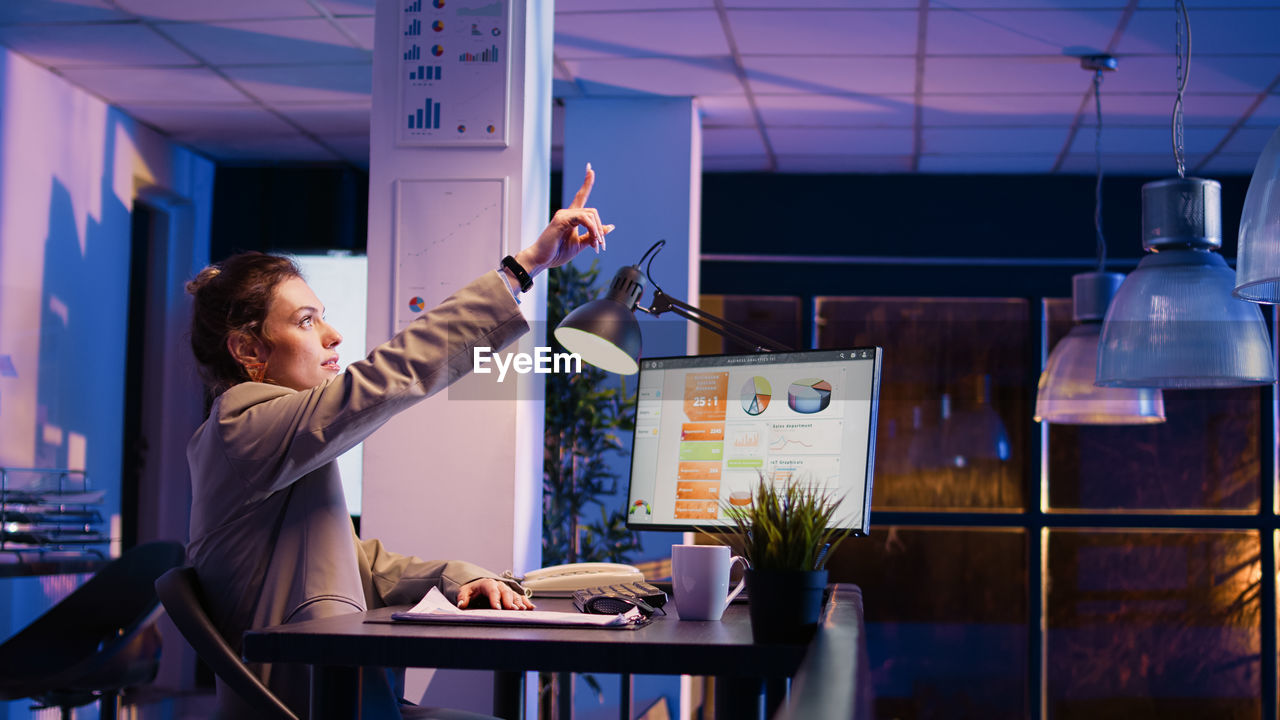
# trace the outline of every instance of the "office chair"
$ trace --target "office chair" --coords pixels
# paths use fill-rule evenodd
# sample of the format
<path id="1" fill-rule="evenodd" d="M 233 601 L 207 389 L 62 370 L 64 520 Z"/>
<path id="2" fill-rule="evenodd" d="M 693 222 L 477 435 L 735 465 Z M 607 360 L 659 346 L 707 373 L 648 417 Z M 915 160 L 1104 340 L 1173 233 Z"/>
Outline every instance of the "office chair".
<path id="1" fill-rule="evenodd" d="M 71 709 L 100 700 L 100 717 L 106 720 L 115 718 L 120 693 L 126 688 L 151 682 L 159 669 L 160 633 L 154 622 L 161 613 L 154 588 L 155 579 L 167 570 L 183 563 L 184 547 L 177 542 L 152 542 L 130 549 L 104 567 L 73 592 L 0 646 L 0 701 L 32 697 L 40 709 L 58 707 L 64 720 L 71 717 Z"/>
<path id="2" fill-rule="evenodd" d="M 198 577 L 193 567 L 178 567 L 168 571 L 155 581 L 155 588 L 166 611 L 183 636 L 215 674 L 263 718 L 273 720 L 298 720 L 297 716 L 248 669 L 214 626 L 205 609 Z"/>

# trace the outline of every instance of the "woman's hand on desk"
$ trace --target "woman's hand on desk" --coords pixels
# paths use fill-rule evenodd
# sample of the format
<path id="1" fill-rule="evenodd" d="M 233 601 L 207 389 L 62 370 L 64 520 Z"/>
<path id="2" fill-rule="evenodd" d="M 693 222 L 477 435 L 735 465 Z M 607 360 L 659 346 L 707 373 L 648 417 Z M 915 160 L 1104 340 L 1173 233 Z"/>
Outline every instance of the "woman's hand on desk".
<path id="1" fill-rule="evenodd" d="M 481 606 L 486 599 L 489 607 L 497 609 L 532 610 L 535 606 L 526 596 L 513 590 L 504 582 L 490 578 L 483 578 L 468 583 L 460 587 L 458 594 L 457 607 L 465 608 L 478 601 Z"/>

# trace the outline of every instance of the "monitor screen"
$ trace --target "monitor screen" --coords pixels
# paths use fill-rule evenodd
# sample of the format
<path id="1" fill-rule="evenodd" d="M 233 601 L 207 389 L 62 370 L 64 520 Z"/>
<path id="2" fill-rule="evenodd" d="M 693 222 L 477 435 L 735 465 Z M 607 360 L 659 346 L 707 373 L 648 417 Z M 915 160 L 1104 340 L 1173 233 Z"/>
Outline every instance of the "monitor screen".
<path id="1" fill-rule="evenodd" d="M 706 529 L 728 521 L 723 506 L 749 503 L 761 477 L 780 485 L 792 480 L 809 484 L 842 499 L 835 518 L 836 526 L 864 535 L 868 530 L 882 349 L 877 347 L 842 349 L 735 355 L 647 358 L 640 361 L 627 516 L 629 529 L 680 530 Z"/>

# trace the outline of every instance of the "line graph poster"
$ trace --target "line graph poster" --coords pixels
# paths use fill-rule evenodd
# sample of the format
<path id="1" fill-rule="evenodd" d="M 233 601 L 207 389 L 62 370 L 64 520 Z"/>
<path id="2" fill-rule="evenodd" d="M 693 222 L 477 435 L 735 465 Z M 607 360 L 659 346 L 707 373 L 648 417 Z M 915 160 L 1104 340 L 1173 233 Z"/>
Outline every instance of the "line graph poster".
<path id="1" fill-rule="evenodd" d="M 401 59 L 398 83 L 400 103 L 396 137 L 399 145 L 507 146 L 510 70 L 510 0 L 400 0 L 399 29 Z"/>
<path id="2" fill-rule="evenodd" d="M 488 258 L 501 258 L 503 245 L 505 179 L 480 179 L 476 180 L 397 180 L 394 193 L 395 213 L 393 244 L 393 282 L 394 332 L 399 332 L 424 310 L 434 307 L 474 278 L 472 273 L 459 271 L 459 251 L 450 249 L 461 243 L 492 249 L 483 253 Z"/>

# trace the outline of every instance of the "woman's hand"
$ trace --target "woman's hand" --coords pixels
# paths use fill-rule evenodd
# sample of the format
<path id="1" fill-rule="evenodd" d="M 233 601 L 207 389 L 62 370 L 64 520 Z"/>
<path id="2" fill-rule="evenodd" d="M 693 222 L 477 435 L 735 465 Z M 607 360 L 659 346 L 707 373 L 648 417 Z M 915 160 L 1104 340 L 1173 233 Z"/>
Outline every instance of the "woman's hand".
<path id="1" fill-rule="evenodd" d="M 473 602 L 480 598 L 487 599 L 490 608 L 497 609 L 529 610 L 534 609 L 534 605 L 524 594 L 514 591 L 510 586 L 503 582 L 492 578 L 482 578 L 468 583 L 460 587 L 457 598 L 457 607 L 466 608 Z"/>
<path id="2" fill-rule="evenodd" d="M 614 229 L 614 225 L 603 225 L 596 209 L 585 207 L 594 183 L 595 174 L 588 163 L 584 181 L 569 207 L 556 212 L 549 224 L 534 243 L 517 254 L 516 259 L 532 276 L 543 270 L 565 264 L 575 257 L 581 250 L 591 246 L 598 252 L 605 248 L 605 236 Z"/>

